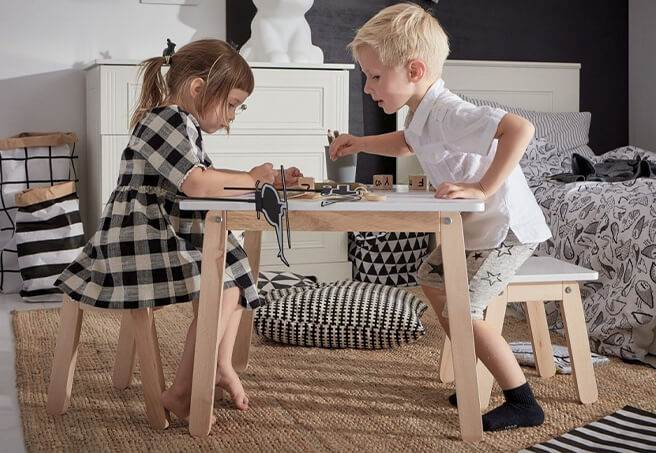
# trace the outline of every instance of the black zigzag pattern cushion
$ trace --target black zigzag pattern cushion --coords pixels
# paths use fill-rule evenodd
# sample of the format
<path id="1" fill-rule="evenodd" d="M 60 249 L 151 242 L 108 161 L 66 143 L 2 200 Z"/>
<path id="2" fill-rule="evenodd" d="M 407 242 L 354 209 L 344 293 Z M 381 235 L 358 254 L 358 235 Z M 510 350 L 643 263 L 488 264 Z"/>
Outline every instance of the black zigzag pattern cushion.
<path id="1" fill-rule="evenodd" d="M 349 259 L 352 263 L 352 276 L 354 280 L 397 286 L 411 286 L 416 285 L 415 274 L 428 250 L 429 234 L 420 232 L 401 232 L 375 233 L 355 232 L 349 234 Z"/>
<path id="2" fill-rule="evenodd" d="M 313 287 L 295 287 L 271 291 L 266 294 L 266 304 L 255 312 L 254 325 L 257 333 L 275 342 L 293 345 L 328 348 L 379 349 L 394 347 L 417 340 L 424 335 L 425 331 L 420 319 L 427 307 L 417 296 L 397 287 L 353 281 L 344 281 L 319 284 Z"/>
<path id="3" fill-rule="evenodd" d="M 302 275 L 286 271 L 260 271 L 259 274 L 257 284 L 260 294 L 266 293 L 275 289 L 282 289 L 297 286 L 303 286 L 303 287 L 317 284 L 317 277 Z"/>

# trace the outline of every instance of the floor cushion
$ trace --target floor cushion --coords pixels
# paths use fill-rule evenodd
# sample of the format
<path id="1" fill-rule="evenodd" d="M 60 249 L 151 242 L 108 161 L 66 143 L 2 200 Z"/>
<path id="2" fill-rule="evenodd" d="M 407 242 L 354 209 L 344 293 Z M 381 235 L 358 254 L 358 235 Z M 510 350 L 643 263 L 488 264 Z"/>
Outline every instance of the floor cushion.
<path id="1" fill-rule="evenodd" d="M 378 284 L 355 281 L 340 281 L 309 286 L 297 286 L 284 289 L 274 289 L 265 294 L 265 305 L 255 312 L 254 325 L 257 333 L 275 342 L 293 345 L 328 348 L 380 349 L 394 347 L 417 340 L 425 334 L 420 317 L 428 307 L 416 296 L 400 288 Z"/>

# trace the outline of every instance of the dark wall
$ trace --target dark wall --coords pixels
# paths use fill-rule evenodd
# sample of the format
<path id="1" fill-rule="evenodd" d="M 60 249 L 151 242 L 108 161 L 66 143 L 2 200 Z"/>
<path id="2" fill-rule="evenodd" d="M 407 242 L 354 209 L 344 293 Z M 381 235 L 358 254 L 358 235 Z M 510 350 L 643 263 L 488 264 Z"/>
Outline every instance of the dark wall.
<path id="1" fill-rule="evenodd" d="M 537 61 L 581 63 L 580 111 L 592 111 L 590 147 L 599 154 L 628 143 L 628 0 L 440 0 L 438 6 L 429 1 L 418 0 L 414 2 L 432 10 L 450 37 L 452 59 Z M 397 2 L 388 0 L 315 0 L 314 5 L 306 15 L 312 30 L 312 42 L 323 50 L 325 63 L 351 63 L 351 58 L 345 47 L 355 34 L 355 30 L 379 10 Z M 362 75 L 358 67 L 350 74 L 350 132 L 358 135 L 382 133 L 395 129 L 395 118 L 384 114 L 362 91 Z M 250 22 L 256 10 L 249 0 L 227 0 L 227 39 L 239 48 L 250 36 Z M 358 162 L 358 181 L 369 182 L 373 173 L 394 173 L 394 159 L 360 154 Z"/>

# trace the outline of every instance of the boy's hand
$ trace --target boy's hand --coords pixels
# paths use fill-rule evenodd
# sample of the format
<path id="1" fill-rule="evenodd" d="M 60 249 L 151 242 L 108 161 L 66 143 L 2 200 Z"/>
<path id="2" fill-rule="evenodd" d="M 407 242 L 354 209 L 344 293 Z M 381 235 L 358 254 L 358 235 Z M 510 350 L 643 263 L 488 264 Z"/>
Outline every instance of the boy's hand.
<path id="1" fill-rule="evenodd" d="M 449 183 L 445 182 L 440 184 L 435 193 L 435 198 L 440 198 L 453 199 L 457 198 L 466 199 L 479 199 L 484 201 L 487 199 L 487 195 L 484 189 L 480 183 Z"/>
<path id="2" fill-rule="evenodd" d="M 295 167 L 285 168 L 285 184 L 289 187 L 296 186 L 299 178 L 303 176 L 302 172 L 297 168 Z M 282 188 L 282 179 L 280 170 L 274 170 L 275 178 L 273 183 L 276 188 Z"/>
<path id="3" fill-rule="evenodd" d="M 269 183 L 271 184 L 274 183 L 275 177 L 275 172 L 272 164 L 267 162 L 261 165 L 252 168 L 248 173 L 252 177 L 254 182 L 260 181 L 260 184 Z"/>
<path id="4" fill-rule="evenodd" d="M 351 154 L 356 154 L 364 149 L 364 137 L 358 137 L 348 134 L 343 134 L 336 137 L 335 140 L 331 143 L 329 152 L 331 161 L 335 161 L 340 157 Z"/>

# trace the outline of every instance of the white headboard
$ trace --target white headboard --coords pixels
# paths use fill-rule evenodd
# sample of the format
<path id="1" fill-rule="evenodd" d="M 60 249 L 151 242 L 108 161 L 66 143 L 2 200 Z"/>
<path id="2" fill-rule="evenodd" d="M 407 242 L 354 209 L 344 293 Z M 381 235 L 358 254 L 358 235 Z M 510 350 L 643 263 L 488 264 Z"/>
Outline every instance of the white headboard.
<path id="1" fill-rule="evenodd" d="M 579 111 L 579 80 L 580 64 L 576 63 L 505 62 L 491 61 L 446 60 L 442 77 L 447 88 L 458 94 L 494 101 L 507 105 L 540 111 Z M 416 157 L 397 158 L 397 184 L 407 184 L 409 174 L 423 174 Z M 397 130 L 403 129 L 408 107 L 404 107 L 397 115 Z"/>

